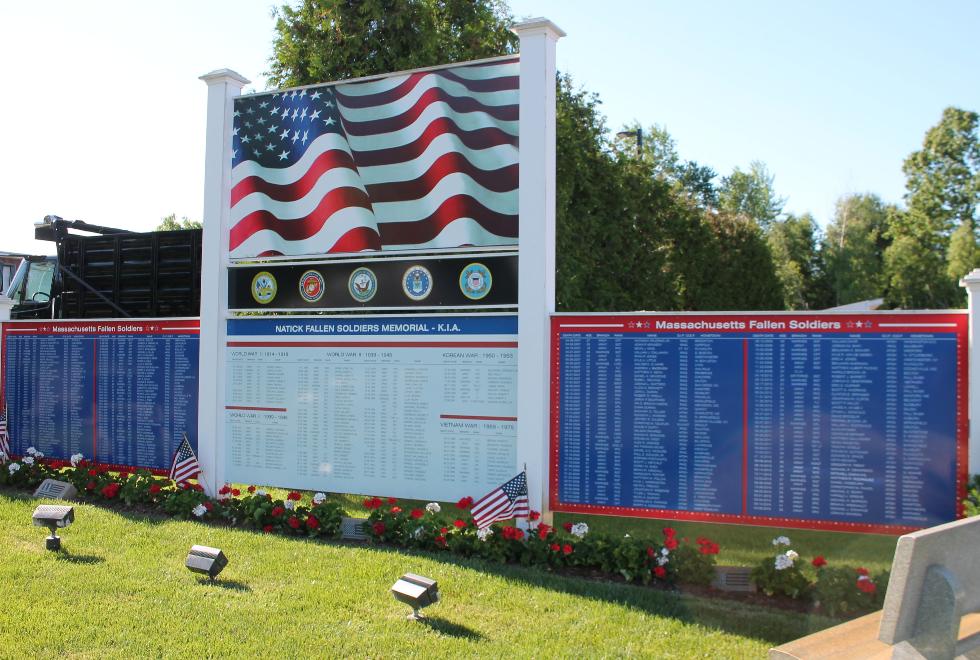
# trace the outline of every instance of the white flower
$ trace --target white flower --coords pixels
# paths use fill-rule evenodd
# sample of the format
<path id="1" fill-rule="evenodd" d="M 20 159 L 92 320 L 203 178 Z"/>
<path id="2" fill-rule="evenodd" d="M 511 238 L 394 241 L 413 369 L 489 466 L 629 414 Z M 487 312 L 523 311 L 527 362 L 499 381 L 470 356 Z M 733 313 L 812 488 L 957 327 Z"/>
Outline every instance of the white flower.
<path id="1" fill-rule="evenodd" d="M 860 576 L 856 579 L 859 581 L 870 581 L 871 579 L 869 576 L 865 575 L 858 575 Z"/>
<path id="2" fill-rule="evenodd" d="M 11 475 L 13 474 L 20 469 L 21 466 L 17 463 L 13 462 L 8 465 L 8 469 Z"/>
<path id="3" fill-rule="evenodd" d="M 661 549 L 661 555 L 666 556 L 670 555 L 669 554 L 669 551 L 666 547 Z"/>
<path id="4" fill-rule="evenodd" d="M 783 545 L 790 546 L 790 539 L 785 536 L 780 536 L 773 539 L 772 544 L 774 546 Z"/>
<path id="5" fill-rule="evenodd" d="M 326 495 L 321 492 L 317 492 L 313 497 L 312 501 L 314 505 L 318 505 L 325 501 Z"/>
<path id="6" fill-rule="evenodd" d="M 21 459 L 24 464 L 29 466 L 34 464 L 34 458 L 31 456 L 25 456 Z"/>
<path id="7" fill-rule="evenodd" d="M 420 526 L 416 528 L 416 529 L 413 533 L 414 538 L 417 539 L 421 539 L 424 533 L 424 528 Z"/>
<path id="8" fill-rule="evenodd" d="M 35 457 L 40 459 L 44 457 L 44 453 L 40 452 L 41 451 L 36 451 L 35 453 Z"/>
<path id="9" fill-rule="evenodd" d="M 435 502 L 431 502 L 426 505 L 425 510 L 433 514 L 437 514 L 442 510 L 439 504 Z"/>
<path id="10" fill-rule="evenodd" d="M 26 453 L 30 456 L 34 456 L 37 452 L 36 448 L 32 446 L 33 447 L 29 447 L 26 449 Z"/>
<path id="11" fill-rule="evenodd" d="M 286 509 L 290 510 L 294 510 L 295 508 L 295 502 L 291 500 L 287 500 L 284 505 Z"/>
<path id="12" fill-rule="evenodd" d="M 582 538 L 589 532 L 588 527 L 586 523 L 577 523 L 572 526 L 570 531 L 572 535 L 578 538 Z"/>
<path id="13" fill-rule="evenodd" d="M 73 467 L 77 467 L 80 462 L 84 459 L 83 453 L 75 453 L 70 458 L 70 462 Z"/>
<path id="14" fill-rule="evenodd" d="M 261 496 L 266 496 L 267 494 L 267 492 L 261 489 L 259 489 L 256 491 L 256 495 Z"/>
<path id="15" fill-rule="evenodd" d="M 203 504 L 199 504 L 191 510 L 193 514 L 198 517 L 201 517 L 207 513 L 207 508 Z"/>
<path id="16" fill-rule="evenodd" d="M 783 553 L 775 556 L 775 570 L 784 570 L 793 567 L 793 561 L 787 554 Z"/>
<path id="17" fill-rule="evenodd" d="M 666 565 L 669 561 L 669 558 L 666 556 L 662 556 L 657 558 L 657 562 L 658 566 L 662 566 Z"/>
<path id="18" fill-rule="evenodd" d="M 479 540 L 484 542 L 494 533 L 490 527 L 486 527 L 477 530 L 477 536 Z"/>
<path id="19" fill-rule="evenodd" d="M 799 557 L 798 553 L 792 550 L 787 550 L 785 554 L 790 560 L 795 562 L 795 560 Z"/>
<path id="20" fill-rule="evenodd" d="M 624 538 L 630 538 L 630 536 L 627 532 L 624 536 Z"/>

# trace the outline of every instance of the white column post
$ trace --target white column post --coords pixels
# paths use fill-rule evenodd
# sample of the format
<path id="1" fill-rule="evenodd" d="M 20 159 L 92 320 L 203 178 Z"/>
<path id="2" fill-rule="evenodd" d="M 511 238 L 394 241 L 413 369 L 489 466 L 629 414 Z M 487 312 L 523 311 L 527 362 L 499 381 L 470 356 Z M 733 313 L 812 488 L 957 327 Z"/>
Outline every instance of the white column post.
<path id="1" fill-rule="evenodd" d="M 549 474 L 550 352 L 550 315 L 555 309 L 555 165 L 556 41 L 566 34 L 548 19 L 536 18 L 517 24 L 512 29 L 520 38 L 519 264 L 518 397 L 517 458 L 519 468 L 526 465 L 530 507 L 541 512 L 545 521 L 551 521 L 548 505 Z"/>
<path id="2" fill-rule="evenodd" d="M 968 384 L 969 450 L 968 470 L 971 475 L 980 473 L 980 378 L 974 379 L 974 375 L 980 375 L 980 269 L 975 269 L 961 279 L 960 285 L 967 289 L 968 299 L 968 334 L 969 340 L 968 357 Z"/>
<path id="3" fill-rule="evenodd" d="M 0 293 L 0 332 L 2 332 L 3 326 L 3 321 L 9 321 L 11 317 L 11 311 L 14 304 L 14 301 L 2 293 Z M 0 340 L 0 365 L 3 365 L 3 342 Z M 5 391 L 0 399 L 6 402 L 5 393 Z"/>
<path id="4" fill-rule="evenodd" d="M 230 69 L 220 69 L 200 77 L 208 86 L 201 282 L 198 435 L 198 458 L 202 472 L 199 479 L 209 495 L 214 496 L 223 483 L 225 474 L 223 433 L 224 370 L 228 289 L 226 272 L 229 252 L 228 234 L 230 194 L 233 99 L 240 95 L 242 87 L 250 81 Z"/>

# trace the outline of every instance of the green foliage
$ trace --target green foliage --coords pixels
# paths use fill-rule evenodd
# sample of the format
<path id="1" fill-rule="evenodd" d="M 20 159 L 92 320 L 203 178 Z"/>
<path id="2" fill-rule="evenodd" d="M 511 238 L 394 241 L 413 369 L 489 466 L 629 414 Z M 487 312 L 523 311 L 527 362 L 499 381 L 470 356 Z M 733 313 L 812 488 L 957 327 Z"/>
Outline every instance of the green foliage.
<path id="1" fill-rule="evenodd" d="M 157 231 L 167 231 L 189 229 L 200 229 L 204 225 L 199 221 L 189 219 L 185 216 L 181 221 L 177 221 L 175 214 L 171 214 L 162 219 L 160 224 L 156 228 Z"/>
<path id="2" fill-rule="evenodd" d="M 295 5 L 284 4 L 274 10 L 276 33 L 268 75 L 273 86 L 283 87 L 341 80 L 507 54 L 516 52 L 517 38 L 509 29 L 512 19 L 505 3 L 494 0 L 365 0 L 357 3 L 346 0 L 302 0 Z"/>
<path id="3" fill-rule="evenodd" d="M 45 479 L 55 474 L 43 461 L 29 454 L 16 461 L 0 462 L 0 485 L 5 485 L 13 487 L 34 489 Z"/>
<path id="4" fill-rule="evenodd" d="M 817 578 L 813 588 L 813 595 L 816 603 L 824 613 L 834 616 L 846 615 L 878 609 L 882 606 L 889 575 L 887 571 L 881 572 L 873 577 L 863 576 L 852 567 L 822 567 L 817 570 Z"/>
<path id="5" fill-rule="evenodd" d="M 733 214 L 741 214 L 750 218 L 766 232 L 782 212 L 786 200 L 776 195 L 773 184 L 774 177 L 768 170 L 765 164 L 760 161 L 752 161 L 747 173 L 736 167 L 730 176 L 723 178 L 719 195 L 719 208 Z"/>
<path id="6" fill-rule="evenodd" d="M 781 570 L 776 568 L 776 560 L 770 557 L 763 560 L 753 568 L 750 578 L 760 591 L 770 596 L 780 595 L 795 599 L 806 599 L 810 597 L 812 588 L 810 580 L 803 571 L 798 560 L 790 566 Z"/>
<path id="7" fill-rule="evenodd" d="M 948 253 L 947 274 L 952 281 L 957 282 L 964 276 L 980 265 L 980 247 L 977 242 L 975 226 L 972 219 L 968 219 L 960 224 L 951 235 Z M 961 295 L 960 303 L 965 302 L 965 290 Z"/>
<path id="8" fill-rule="evenodd" d="M 783 294 L 783 307 L 790 310 L 822 309 L 832 305 L 832 295 L 819 245 L 819 228 L 810 214 L 798 216 L 790 215 L 772 224 L 766 237 Z"/>
<path id="9" fill-rule="evenodd" d="M 967 496 L 963 501 L 964 509 L 964 513 L 967 517 L 980 515 L 980 475 L 974 475 L 968 488 Z"/>
<path id="10" fill-rule="evenodd" d="M 747 216 L 724 213 L 705 214 L 704 221 L 710 235 L 710 241 L 702 244 L 701 250 L 706 263 L 705 272 L 711 276 L 709 284 L 693 302 L 689 309 L 712 310 L 778 310 L 783 308 L 783 294 L 770 251 L 763 234 L 756 222 Z M 691 252 L 699 249 L 693 246 Z"/>
<path id="11" fill-rule="evenodd" d="M 821 254 L 826 265 L 827 281 L 833 292 L 832 305 L 841 305 L 884 296 L 886 282 L 884 272 L 884 253 L 892 241 L 888 233 L 889 213 L 898 213 L 894 205 L 886 205 L 877 195 L 866 193 L 842 196 L 837 202 L 834 219 L 828 226 L 822 245 Z"/>
<path id="12" fill-rule="evenodd" d="M 885 306 L 890 308 L 917 309 L 948 308 L 957 297 L 956 284 L 948 278 L 943 255 L 930 241 L 931 237 L 922 233 L 926 223 L 916 221 L 918 214 L 913 212 L 901 213 L 891 213 L 890 229 L 891 243 L 884 253 L 884 263 L 886 279 Z"/>

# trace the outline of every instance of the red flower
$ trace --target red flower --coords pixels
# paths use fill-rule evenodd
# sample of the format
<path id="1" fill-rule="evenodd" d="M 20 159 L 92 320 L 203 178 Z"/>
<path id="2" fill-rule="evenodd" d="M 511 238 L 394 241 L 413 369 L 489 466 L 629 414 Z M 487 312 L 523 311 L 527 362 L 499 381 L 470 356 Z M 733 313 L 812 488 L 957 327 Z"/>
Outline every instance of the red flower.
<path id="1" fill-rule="evenodd" d="M 678 542 L 676 538 L 672 536 L 665 538 L 664 547 L 670 550 L 675 550 L 678 546 Z"/>
<path id="2" fill-rule="evenodd" d="M 508 540 L 521 540 L 524 536 L 524 532 L 520 528 L 509 526 L 503 527 L 502 533 L 503 537 Z"/>
<path id="3" fill-rule="evenodd" d="M 446 527 L 441 527 L 440 532 L 443 536 L 444 535 L 448 533 L 448 528 Z"/>
<path id="4" fill-rule="evenodd" d="M 410 513 L 411 518 L 415 519 L 419 519 L 423 517 L 425 513 L 423 509 L 413 508 Z"/>
<path id="5" fill-rule="evenodd" d="M 241 493 L 239 489 L 235 488 L 231 489 L 231 495 L 234 497 L 238 497 Z"/>
<path id="6" fill-rule="evenodd" d="M 262 527 L 264 533 L 271 533 L 274 527 L 270 524 L 268 524 Z"/>
<path id="7" fill-rule="evenodd" d="M 86 484 L 86 490 L 91 491 L 95 489 L 97 485 L 95 481 L 91 481 Z"/>
<path id="8" fill-rule="evenodd" d="M 390 497 L 388 498 L 387 499 L 387 503 L 390 504 L 396 504 L 398 500 L 396 499 L 398 498 Z"/>
<path id="9" fill-rule="evenodd" d="M 296 501 L 302 500 L 302 496 L 299 492 L 293 491 L 287 495 L 287 500 Z"/>
<path id="10" fill-rule="evenodd" d="M 391 515 L 392 514 L 399 514 L 403 511 L 400 507 L 396 506 L 392 506 L 390 510 Z"/>
<path id="11" fill-rule="evenodd" d="M 573 526 L 571 522 L 567 522 L 562 524 L 562 526 L 566 532 L 570 533 Z"/>
<path id="12" fill-rule="evenodd" d="M 443 546 L 443 547 L 447 545 L 446 538 L 444 535 L 440 535 L 434 538 L 434 540 L 437 545 Z"/>
<path id="13" fill-rule="evenodd" d="M 531 521 L 537 521 L 540 517 L 540 512 L 532 510 L 529 512 L 528 519 Z"/>
<path id="14" fill-rule="evenodd" d="M 275 506 L 271 511 L 271 515 L 274 517 L 278 517 L 282 515 L 285 511 L 284 507 L 280 506 Z"/>
<path id="15" fill-rule="evenodd" d="M 98 475 L 98 471 L 95 469 L 89 469 L 88 471 L 88 475 L 94 477 Z"/>
<path id="16" fill-rule="evenodd" d="M 811 563 L 814 567 L 819 568 L 825 566 L 827 563 L 826 559 L 821 555 L 817 555 L 819 556 L 814 557 Z"/>
<path id="17" fill-rule="evenodd" d="M 377 497 L 372 497 L 364 500 L 363 505 L 366 509 L 371 510 L 378 509 L 382 505 L 382 501 Z"/>
<path id="18" fill-rule="evenodd" d="M 251 486 L 248 486 L 247 490 L 250 494 L 255 492 L 256 491 L 256 487 L 253 485 L 249 485 Z"/>
<path id="19" fill-rule="evenodd" d="M 538 535 L 541 540 L 545 540 L 551 532 L 553 528 L 546 524 L 540 524 L 538 528 Z"/>
<path id="20" fill-rule="evenodd" d="M 211 501 L 204 501 L 203 504 L 208 511 L 210 511 L 213 509 L 213 505 Z"/>
<path id="21" fill-rule="evenodd" d="M 872 580 L 868 579 L 858 579 L 856 585 L 859 590 L 865 593 L 870 594 L 874 594 L 876 591 L 876 586 Z"/>
<path id="22" fill-rule="evenodd" d="M 514 540 L 521 540 L 524 538 L 525 534 L 523 530 L 519 528 L 513 527 L 514 531 L 513 534 Z"/>
<path id="23" fill-rule="evenodd" d="M 648 546 L 646 550 L 647 556 L 651 558 L 655 556 L 656 552 L 654 548 Z"/>
<path id="24" fill-rule="evenodd" d="M 460 509 L 468 509 L 474 502 L 473 498 L 469 496 L 465 496 L 456 503 L 456 507 Z"/>
<path id="25" fill-rule="evenodd" d="M 700 553 L 706 555 L 718 554 L 720 547 L 718 544 L 705 537 L 698 537 L 696 541 L 699 546 Z"/>
<path id="26" fill-rule="evenodd" d="M 562 551 L 564 555 L 568 555 L 572 553 L 573 551 L 573 546 L 569 544 L 564 544 L 562 548 Z"/>
<path id="27" fill-rule="evenodd" d="M 193 484 L 192 487 L 195 491 L 199 492 L 203 492 L 204 490 L 203 486 L 201 484 L 197 483 L 198 484 Z"/>
<path id="28" fill-rule="evenodd" d="M 383 535 L 386 529 L 385 525 L 382 521 L 377 521 L 372 525 L 372 529 L 375 535 L 379 536 Z"/>
<path id="29" fill-rule="evenodd" d="M 287 524 L 293 529 L 297 529 L 301 526 L 301 522 L 297 516 L 293 515 L 287 520 Z"/>
<path id="30" fill-rule="evenodd" d="M 869 574 L 868 570 L 862 567 L 858 567 L 857 569 L 856 567 L 856 573 L 861 576 L 868 576 Z"/>
<path id="31" fill-rule="evenodd" d="M 223 495 L 228 494 L 232 491 L 229 485 L 225 484 L 220 490 L 219 488 L 218 494 Z"/>
<path id="32" fill-rule="evenodd" d="M 674 538 L 676 534 L 676 530 L 670 527 L 667 527 L 662 530 L 665 537 L 669 539 Z"/>
<path id="33" fill-rule="evenodd" d="M 553 543 L 550 545 L 550 549 L 555 552 L 557 552 L 561 550 L 561 546 L 557 543 Z"/>
<path id="34" fill-rule="evenodd" d="M 155 483 L 154 483 L 150 485 L 149 489 L 149 493 L 152 494 L 156 494 L 160 492 L 161 488 L 159 484 Z"/>
<path id="35" fill-rule="evenodd" d="M 666 569 L 662 566 L 657 566 L 653 568 L 653 573 L 655 577 L 663 579 L 666 575 Z"/>
<path id="36" fill-rule="evenodd" d="M 179 484 L 182 490 L 187 490 L 190 488 L 190 484 L 187 482 L 183 482 Z"/>
<path id="37" fill-rule="evenodd" d="M 317 529 L 320 524 L 317 518 L 313 515 L 309 515 L 306 521 L 306 526 L 310 529 Z"/>
<path id="38" fill-rule="evenodd" d="M 457 529 L 461 529 L 466 527 L 467 525 L 466 521 L 461 519 L 456 519 L 453 524 Z"/>
<path id="39" fill-rule="evenodd" d="M 121 480 L 126 480 L 130 476 L 128 472 L 124 471 L 120 471 L 118 474 L 118 478 Z"/>
<path id="40" fill-rule="evenodd" d="M 121 486 L 117 483 L 110 483 L 103 487 L 100 491 L 102 495 L 108 499 L 113 499 L 118 493 Z"/>

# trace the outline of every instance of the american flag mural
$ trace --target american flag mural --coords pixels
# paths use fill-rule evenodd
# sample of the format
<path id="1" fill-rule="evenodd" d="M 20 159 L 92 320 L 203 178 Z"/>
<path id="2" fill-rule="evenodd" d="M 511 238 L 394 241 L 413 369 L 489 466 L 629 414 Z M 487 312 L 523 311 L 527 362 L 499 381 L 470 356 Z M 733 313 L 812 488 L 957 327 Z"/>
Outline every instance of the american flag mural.
<path id="1" fill-rule="evenodd" d="M 516 56 L 361 81 L 239 97 L 234 103 L 230 237 L 231 258 L 377 250 L 512 245 L 518 240 L 518 159 L 519 61 Z"/>

